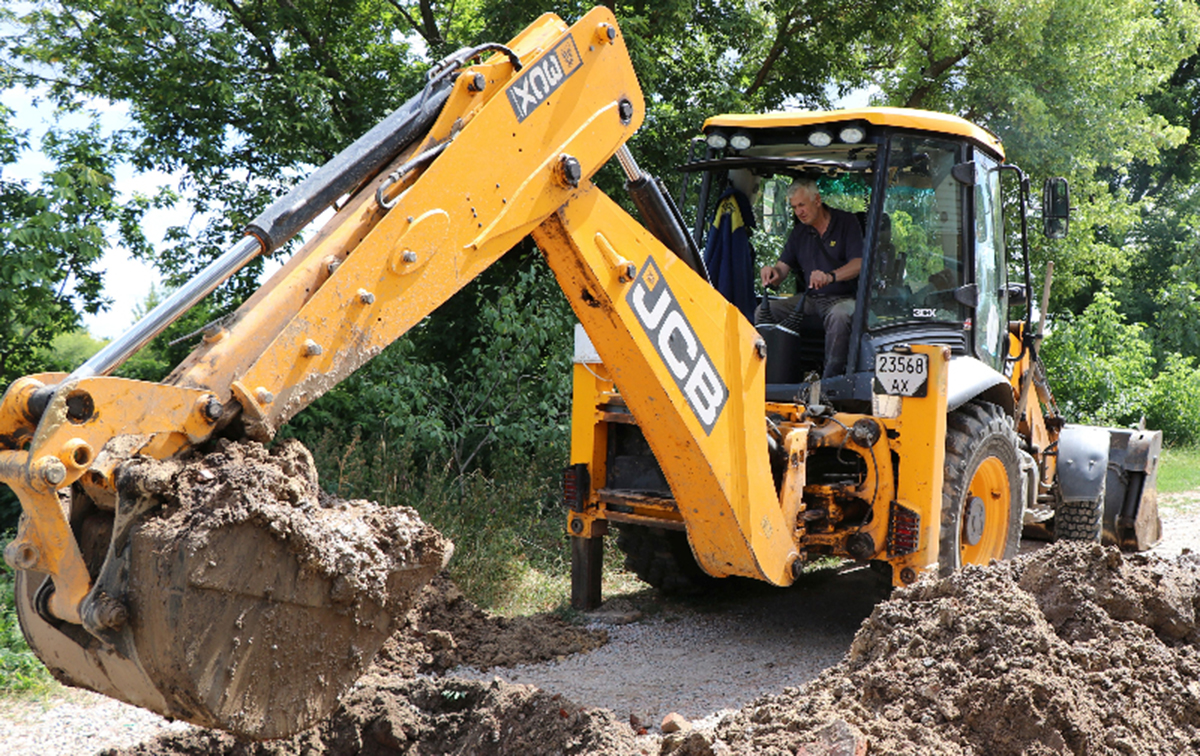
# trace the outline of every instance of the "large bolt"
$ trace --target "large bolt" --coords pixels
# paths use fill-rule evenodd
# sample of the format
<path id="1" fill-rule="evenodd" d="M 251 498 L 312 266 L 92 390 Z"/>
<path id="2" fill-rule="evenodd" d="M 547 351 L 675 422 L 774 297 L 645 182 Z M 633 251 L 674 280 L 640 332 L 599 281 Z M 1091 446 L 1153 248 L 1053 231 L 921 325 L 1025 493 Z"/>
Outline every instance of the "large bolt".
<path id="1" fill-rule="evenodd" d="M 790 569 L 793 579 L 799 579 L 803 572 L 805 565 L 805 559 L 797 554 L 790 562 Z"/>
<path id="2" fill-rule="evenodd" d="M 618 104 L 618 112 L 621 123 L 627 126 L 631 121 L 633 116 L 634 110 L 632 103 L 627 99 L 621 99 Z"/>
<path id="3" fill-rule="evenodd" d="M 878 422 L 870 418 L 861 418 L 852 426 L 850 434 L 851 439 L 858 445 L 865 448 L 871 447 L 878 441 L 882 434 L 882 430 Z"/>
<path id="4" fill-rule="evenodd" d="M 372 293 L 364 289 L 359 289 L 357 293 L 360 302 L 365 305 L 369 305 L 375 303 L 375 295 Z"/>
<path id="5" fill-rule="evenodd" d="M 128 620 L 128 610 L 122 603 L 105 593 L 101 592 L 89 603 L 84 608 L 84 617 L 85 625 L 96 629 L 111 630 L 120 630 Z"/>
<path id="6" fill-rule="evenodd" d="M 848 539 L 846 546 L 848 553 L 856 559 L 861 560 L 865 560 L 871 558 L 875 553 L 876 549 L 874 541 L 870 534 L 861 532 L 853 535 Z"/>
<path id="7" fill-rule="evenodd" d="M 904 567 L 901 571 L 900 577 L 902 582 L 906 585 L 910 585 L 917 581 L 917 572 L 911 567 Z"/>
<path id="8" fill-rule="evenodd" d="M 309 357 L 319 356 L 323 353 L 323 349 L 321 345 L 310 339 L 305 342 L 304 351 L 305 355 Z"/>
<path id="9" fill-rule="evenodd" d="M 482 92 L 486 86 L 486 79 L 481 73 L 475 73 L 468 85 L 468 91 L 475 93 Z"/>
<path id="10" fill-rule="evenodd" d="M 42 479 L 47 483 L 53 486 L 57 486 L 65 480 L 67 472 L 65 465 L 58 459 L 54 457 L 45 457 L 38 462 L 39 473 Z"/>
<path id="11" fill-rule="evenodd" d="M 220 418 L 223 411 L 223 404 L 215 397 L 209 397 L 204 407 L 204 415 L 209 422 L 214 422 Z"/>
<path id="12" fill-rule="evenodd" d="M 765 359 L 767 356 L 767 344 L 762 338 L 756 340 L 754 346 L 756 355 L 761 359 Z"/>
<path id="13" fill-rule="evenodd" d="M 577 188 L 582 177 L 582 169 L 578 160 L 571 155 L 563 154 L 559 160 L 559 173 L 560 177 L 565 184 L 572 188 Z"/>
<path id="14" fill-rule="evenodd" d="M 403 262 L 408 263 L 413 263 L 417 262 L 418 256 L 414 251 L 410 250 L 405 250 L 402 254 L 402 258 Z"/>
<path id="15" fill-rule="evenodd" d="M 264 387 L 258 387 L 255 392 L 255 397 L 260 404 L 272 404 L 275 398 L 274 394 Z"/>

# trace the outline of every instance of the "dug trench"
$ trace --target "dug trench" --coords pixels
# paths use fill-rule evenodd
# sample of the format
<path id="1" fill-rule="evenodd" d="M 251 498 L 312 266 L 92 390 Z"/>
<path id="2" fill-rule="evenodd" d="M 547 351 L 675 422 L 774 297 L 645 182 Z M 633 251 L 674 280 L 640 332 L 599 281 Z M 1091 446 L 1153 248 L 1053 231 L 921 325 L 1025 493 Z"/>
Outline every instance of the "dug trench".
<path id="1" fill-rule="evenodd" d="M 671 754 L 675 756 L 750 754 L 829 756 L 836 754 L 995 754 L 1200 754 L 1200 557 L 1188 554 L 1173 559 L 1129 555 L 1091 544 L 1056 544 L 1006 563 L 969 568 L 942 580 L 926 579 L 871 606 L 842 659 L 803 685 L 782 685 L 708 726 L 667 735 L 643 734 L 629 712 L 494 678 L 474 680 L 448 674 L 457 668 L 509 670 L 540 661 L 588 659 L 604 652 L 605 632 L 548 615 L 508 619 L 475 608 L 444 576 L 435 579 L 331 717 L 291 738 L 252 742 L 203 728 L 165 735 L 109 756 L 144 754 L 314 755 L 471 754 Z M 836 597 L 851 577 L 836 575 L 806 589 Z M 585 675 L 615 673 L 613 658 Z M 703 649 L 680 648 L 683 665 Z M 727 608 L 709 604 L 701 612 Z"/>

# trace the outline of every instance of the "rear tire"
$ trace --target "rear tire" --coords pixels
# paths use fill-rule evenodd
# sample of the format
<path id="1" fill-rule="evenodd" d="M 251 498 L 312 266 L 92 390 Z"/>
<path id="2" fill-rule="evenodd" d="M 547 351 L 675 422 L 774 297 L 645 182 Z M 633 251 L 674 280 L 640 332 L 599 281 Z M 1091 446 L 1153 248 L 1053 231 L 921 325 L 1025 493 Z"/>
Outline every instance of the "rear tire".
<path id="1" fill-rule="evenodd" d="M 1101 490 L 1094 501 L 1086 501 L 1058 502 L 1054 519 L 1054 532 L 1056 540 L 1085 541 L 1099 543 L 1101 539 L 1105 499 L 1105 484 L 1101 483 Z"/>
<path id="2" fill-rule="evenodd" d="M 941 533 L 939 543 L 939 574 L 945 576 L 967 564 L 987 564 L 994 559 L 1009 559 L 1018 552 L 1023 522 L 1024 502 L 1022 496 L 1017 436 L 1008 417 L 1000 407 L 990 403 L 972 402 L 950 413 L 947 419 L 945 467 L 943 490 Z"/>
<path id="3" fill-rule="evenodd" d="M 715 580 L 702 570 L 696 561 L 684 532 L 622 523 L 618 528 L 617 546 L 625 555 L 624 567 L 642 580 L 666 594 L 693 595 L 707 591 Z"/>

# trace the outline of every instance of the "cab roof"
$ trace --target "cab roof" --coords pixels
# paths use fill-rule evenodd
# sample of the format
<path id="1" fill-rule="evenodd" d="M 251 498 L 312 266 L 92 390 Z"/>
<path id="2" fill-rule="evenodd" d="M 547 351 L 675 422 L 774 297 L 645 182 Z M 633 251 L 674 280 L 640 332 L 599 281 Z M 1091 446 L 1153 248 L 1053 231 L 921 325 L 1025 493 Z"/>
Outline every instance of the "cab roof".
<path id="1" fill-rule="evenodd" d="M 706 134 L 712 129 L 765 129 L 799 127 L 858 120 L 875 125 L 911 129 L 969 139 L 1004 157 L 1004 149 L 999 139 L 992 133 L 958 116 L 926 110 L 890 107 L 869 107 L 854 109 L 823 111 L 793 111 L 762 114 L 728 114 L 711 117 L 705 121 L 703 130 Z"/>

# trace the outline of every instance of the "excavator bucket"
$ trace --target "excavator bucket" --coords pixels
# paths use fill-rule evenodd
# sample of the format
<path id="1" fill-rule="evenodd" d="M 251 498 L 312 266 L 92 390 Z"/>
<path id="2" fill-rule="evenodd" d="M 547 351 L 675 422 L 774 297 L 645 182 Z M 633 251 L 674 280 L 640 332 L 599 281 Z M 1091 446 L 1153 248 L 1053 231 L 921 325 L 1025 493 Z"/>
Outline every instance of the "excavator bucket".
<path id="1" fill-rule="evenodd" d="M 165 462 L 139 458 L 121 467 L 115 513 L 78 500 L 71 505 L 80 521 L 85 559 L 100 566 L 93 591 L 85 605 L 83 626 L 56 620 L 45 608 L 53 584 L 35 571 L 17 571 L 17 600 L 22 629 L 37 654 L 61 682 L 93 690 L 178 719 L 256 739 L 283 737 L 314 725 L 332 711 L 340 697 L 362 673 L 428 581 L 450 556 L 451 546 L 407 508 L 386 509 L 370 503 L 332 500 L 319 491 L 310 455 L 300 443 L 284 443 L 269 453 L 259 444 L 222 442 L 214 453 Z"/>

